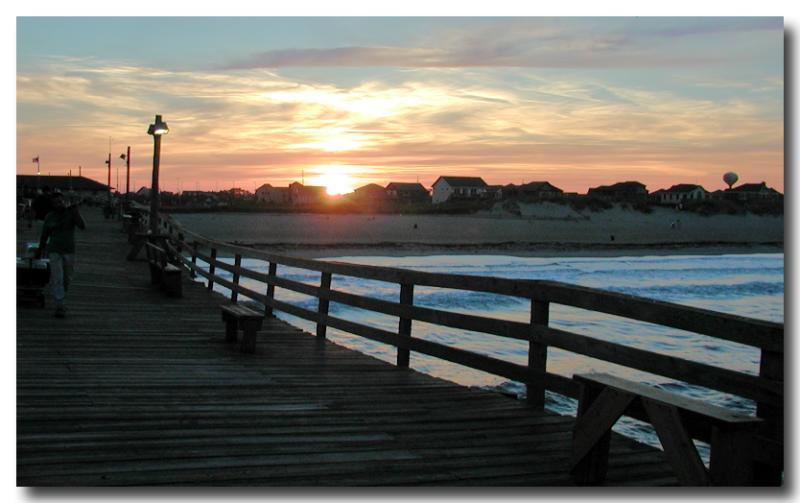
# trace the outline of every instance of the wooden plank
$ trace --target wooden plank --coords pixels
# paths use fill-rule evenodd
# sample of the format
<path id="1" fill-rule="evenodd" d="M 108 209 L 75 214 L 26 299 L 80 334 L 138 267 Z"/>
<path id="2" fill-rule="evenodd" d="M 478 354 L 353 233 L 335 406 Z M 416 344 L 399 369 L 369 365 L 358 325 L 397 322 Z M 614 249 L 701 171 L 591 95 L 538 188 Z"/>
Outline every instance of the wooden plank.
<path id="1" fill-rule="evenodd" d="M 413 304 L 413 298 L 414 284 L 401 284 L 400 297 L 399 301 L 401 306 L 409 306 Z M 411 339 L 412 319 L 405 317 L 400 317 L 398 324 L 398 333 L 401 338 Z M 397 367 L 409 367 L 410 363 L 410 350 L 403 348 L 397 348 Z"/>
<path id="2" fill-rule="evenodd" d="M 730 410 L 688 397 L 661 390 L 655 387 L 602 373 L 592 373 L 573 376 L 579 381 L 600 384 L 621 391 L 659 401 L 663 403 L 678 407 L 688 412 L 703 416 L 718 424 L 739 423 L 748 423 L 759 422 L 754 417 L 736 413 Z"/>
<path id="3" fill-rule="evenodd" d="M 217 277 L 215 274 L 215 270 L 218 261 L 216 260 L 217 252 L 217 248 L 211 248 L 211 255 L 208 261 L 208 278 L 207 289 L 212 292 L 214 281 Z"/>
<path id="4" fill-rule="evenodd" d="M 233 280 L 232 282 L 234 286 L 231 290 L 231 301 L 235 304 L 238 300 L 238 292 L 237 288 L 239 284 L 240 275 L 239 271 L 241 266 L 242 255 L 237 253 L 235 257 Z"/>
<path id="5" fill-rule="evenodd" d="M 549 320 L 549 303 L 532 298 L 530 311 L 531 315 L 530 319 L 528 359 L 528 367 L 536 371 L 543 373 L 547 373 L 547 357 L 548 349 L 547 345 L 543 343 L 541 338 L 536 337 L 533 327 L 547 327 Z M 530 404 L 534 406 L 543 408 L 545 403 L 545 390 L 544 381 L 527 384 L 527 399 Z"/>
<path id="6" fill-rule="evenodd" d="M 327 317 L 329 309 L 329 302 L 324 294 L 324 293 L 330 289 L 332 278 L 332 274 L 323 272 L 321 273 L 320 288 L 320 295 L 318 298 L 318 309 L 319 319 L 323 320 Z M 326 334 L 326 326 L 324 322 L 319 321 L 317 322 L 316 333 L 317 337 L 325 339 Z"/>
<path id="7" fill-rule="evenodd" d="M 275 289 L 275 285 L 269 280 L 274 280 L 277 276 L 277 263 L 273 262 L 270 262 L 268 268 L 268 279 L 267 281 L 268 285 L 266 295 L 266 299 L 262 302 L 265 306 L 265 315 L 269 317 L 273 316 L 272 306 L 271 308 L 270 302 L 274 297 Z"/>

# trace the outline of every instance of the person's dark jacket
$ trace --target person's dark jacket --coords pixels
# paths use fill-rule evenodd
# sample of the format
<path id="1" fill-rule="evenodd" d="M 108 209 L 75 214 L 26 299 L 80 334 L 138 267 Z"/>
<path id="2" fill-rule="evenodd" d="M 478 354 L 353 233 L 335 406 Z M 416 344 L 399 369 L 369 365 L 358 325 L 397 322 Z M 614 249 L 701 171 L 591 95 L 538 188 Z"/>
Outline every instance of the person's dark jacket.
<path id="1" fill-rule="evenodd" d="M 45 193 L 46 194 L 41 194 L 35 198 L 31 205 L 35 215 L 35 220 L 44 220 L 47 214 L 53 209 L 51 201 L 50 195 Z"/>

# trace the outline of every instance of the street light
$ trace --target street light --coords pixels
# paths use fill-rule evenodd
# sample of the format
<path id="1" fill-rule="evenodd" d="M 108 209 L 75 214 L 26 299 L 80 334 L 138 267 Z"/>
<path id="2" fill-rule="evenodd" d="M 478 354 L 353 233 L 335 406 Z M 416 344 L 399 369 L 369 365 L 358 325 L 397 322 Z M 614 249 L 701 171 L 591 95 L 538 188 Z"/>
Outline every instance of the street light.
<path id="1" fill-rule="evenodd" d="M 124 200 L 125 202 L 125 207 L 127 212 L 129 203 L 130 183 L 130 145 L 127 148 L 127 154 L 121 154 L 120 157 L 121 159 L 126 161 L 126 191 Z"/>
<path id="2" fill-rule="evenodd" d="M 148 130 L 148 134 L 154 136 L 154 144 L 153 165 L 151 189 L 150 226 L 151 234 L 156 235 L 159 229 L 158 222 L 158 213 L 160 200 L 159 187 L 159 170 L 160 158 L 161 136 L 169 132 L 167 124 L 163 122 L 161 115 L 156 115 L 154 123 L 149 126 Z"/>

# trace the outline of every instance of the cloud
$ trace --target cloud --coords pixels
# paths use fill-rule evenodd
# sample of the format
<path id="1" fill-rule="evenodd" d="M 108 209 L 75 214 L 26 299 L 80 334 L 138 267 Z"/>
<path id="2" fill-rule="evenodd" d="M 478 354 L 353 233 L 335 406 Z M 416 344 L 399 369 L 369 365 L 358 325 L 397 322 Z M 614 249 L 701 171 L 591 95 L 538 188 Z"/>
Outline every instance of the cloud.
<path id="1" fill-rule="evenodd" d="M 751 37 L 753 31 L 773 31 L 775 40 L 782 36 L 782 18 L 611 18 L 599 20 L 595 18 L 490 18 L 465 21 L 462 27 L 444 28 L 403 46 L 352 46 L 305 48 L 287 48 L 260 52 L 220 66 L 224 70 L 264 68 L 315 67 L 462 68 L 504 67 L 535 68 L 646 68 L 705 65 L 740 59 L 741 55 L 726 50 L 725 37 Z M 677 42 L 691 44 L 691 50 L 677 50 L 671 45 Z"/>
<path id="2" fill-rule="evenodd" d="M 565 76 L 545 79 L 521 73 L 512 81 L 497 80 L 495 72 L 474 71 L 465 76 L 413 73 L 414 80 L 398 83 L 375 80 L 347 86 L 297 81 L 262 69 L 204 72 L 171 72 L 163 70 L 70 62 L 50 73 L 18 74 L 18 173 L 30 167 L 23 161 L 40 154 L 55 171 L 73 169 L 80 164 L 97 179 L 104 179 L 109 135 L 114 138 L 112 150 L 133 146 L 134 172 L 141 182 L 147 177 L 153 140 L 144 133 L 155 112 L 163 114 L 171 129 L 162 148 L 164 176 L 174 184 L 179 178 L 208 184 L 231 179 L 281 183 L 312 166 L 338 164 L 362 167 L 370 177 L 381 171 L 388 180 L 414 180 L 419 174 L 427 184 L 440 174 L 483 174 L 493 183 L 535 178 L 536 172 L 569 190 L 585 190 L 588 180 L 610 181 L 639 174 L 654 180 L 745 165 L 755 173 L 783 165 L 783 141 L 779 103 L 747 100 L 747 95 L 715 100 L 686 97 L 677 93 L 617 85 Z"/>

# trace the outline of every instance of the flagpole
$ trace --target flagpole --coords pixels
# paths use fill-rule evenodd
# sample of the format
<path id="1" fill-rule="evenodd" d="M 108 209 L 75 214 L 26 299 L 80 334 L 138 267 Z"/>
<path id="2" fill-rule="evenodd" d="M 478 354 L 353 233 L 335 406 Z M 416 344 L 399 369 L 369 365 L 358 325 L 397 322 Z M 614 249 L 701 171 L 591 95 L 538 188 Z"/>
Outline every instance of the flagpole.
<path id="1" fill-rule="evenodd" d="M 37 164 L 37 173 L 36 182 L 37 190 L 39 189 L 40 185 L 40 157 L 38 154 L 36 157 L 31 160 Z"/>

